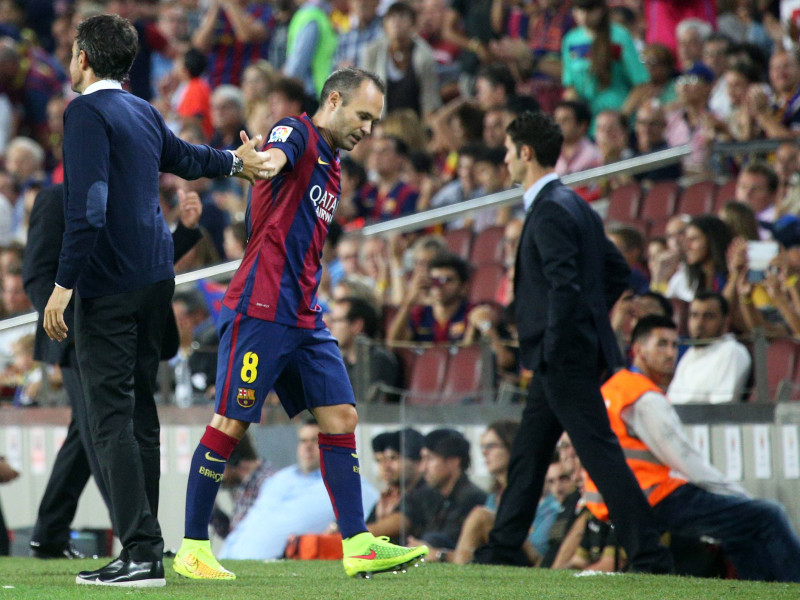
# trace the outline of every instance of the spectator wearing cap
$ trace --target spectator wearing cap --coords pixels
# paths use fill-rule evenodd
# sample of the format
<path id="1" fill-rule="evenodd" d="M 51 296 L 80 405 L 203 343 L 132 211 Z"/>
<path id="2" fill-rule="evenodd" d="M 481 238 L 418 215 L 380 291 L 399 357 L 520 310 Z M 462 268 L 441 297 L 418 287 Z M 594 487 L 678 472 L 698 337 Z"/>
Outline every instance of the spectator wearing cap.
<path id="1" fill-rule="evenodd" d="M 425 436 L 421 453 L 422 462 L 421 467 L 426 486 L 409 498 L 402 510 L 403 530 L 432 547 L 454 549 L 465 518 L 474 507 L 485 504 L 488 494 L 469 480 L 467 475 L 471 462 L 469 441 L 458 431 L 445 428 L 432 431 Z"/>
<path id="2" fill-rule="evenodd" d="M 365 49 L 362 64 L 366 70 L 376 73 L 386 84 L 386 105 L 385 110 L 387 114 L 397 109 L 408 108 L 414 109 L 421 118 L 429 114 L 441 105 L 435 59 L 431 47 L 420 37 L 416 34 L 416 13 L 410 5 L 402 1 L 391 4 L 383 18 L 383 28 L 386 35 L 377 39 Z"/>
<path id="3" fill-rule="evenodd" d="M 772 232 L 773 237 L 780 245 L 780 252 L 769 264 L 762 284 L 754 284 L 748 280 L 746 268 L 740 275 L 737 282 L 737 288 L 741 310 L 748 332 L 758 327 L 764 328 L 767 334 L 773 336 L 800 335 L 800 217 L 793 215 L 785 215 L 773 223 L 760 223 Z M 767 296 L 765 301 L 762 292 L 766 292 Z"/>
<path id="4" fill-rule="evenodd" d="M 699 292 L 690 304 L 688 319 L 688 330 L 693 343 L 680 359 L 668 389 L 668 397 L 673 404 L 710 404 L 729 403 L 742 400 L 750 372 L 752 362 L 746 347 L 739 343 L 729 331 L 729 304 L 721 294 L 713 292 Z"/>
<path id="5" fill-rule="evenodd" d="M 610 20 L 609 9 L 605 0 L 574 0 L 573 13 L 577 26 L 567 33 L 562 42 L 562 82 L 565 88 L 565 99 L 582 99 L 588 103 L 594 116 L 606 109 L 616 109 L 624 105 L 630 93 L 638 94 L 637 87 L 649 82 L 649 73 L 640 59 L 630 33 L 622 26 Z"/>
<path id="6" fill-rule="evenodd" d="M 724 126 L 714 117 L 708 106 L 710 94 L 715 77 L 712 71 L 704 64 L 696 62 L 676 79 L 677 108 L 667 116 L 666 140 L 669 146 L 690 145 L 691 154 L 682 160 L 685 174 L 703 174 L 707 169 L 709 147 L 719 129 L 724 130 Z"/>
<path id="7" fill-rule="evenodd" d="M 367 342 L 365 355 L 359 355 L 359 346 L 357 341 L 360 335 L 373 342 L 376 338 L 380 321 L 379 313 L 373 304 L 362 298 L 350 296 L 334 302 L 331 306 L 331 312 L 324 318 L 337 341 L 344 360 L 348 376 L 359 401 L 365 400 L 371 402 L 383 400 L 397 401 L 396 395 L 389 395 L 384 391 L 385 387 L 398 388 L 401 383 L 398 362 L 395 356 L 381 344 Z M 366 364 L 360 365 L 367 370 L 365 378 L 360 377 L 359 358 L 367 358 Z"/>
<path id="8" fill-rule="evenodd" d="M 380 433 L 372 439 L 372 448 L 378 468 L 378 477 L 385 486 L 375 506 L 366 521 L 369 530 L 375 535 L 386 535 L 395 540 L 401 537 L 401 525 L 403 521 L 402 508 L 408 503 L 408 499 L 421 491 L 426 486 L 420 469 L 421 451 L 424 441 L 423 435 L 413 428 L 407 428 L 397 431 Z"/>
<path id="9" fill-rule="evenodd" d="M 796 137 L 800 135 L 800 58 L 796 49 L 790 50 L 777 50 L 769 59 L 769 79 L 774 99 L 762 88 L 758 86 L 752 86 L 748 92 L 747 109 L 768 138 L 777 138 Z"/>

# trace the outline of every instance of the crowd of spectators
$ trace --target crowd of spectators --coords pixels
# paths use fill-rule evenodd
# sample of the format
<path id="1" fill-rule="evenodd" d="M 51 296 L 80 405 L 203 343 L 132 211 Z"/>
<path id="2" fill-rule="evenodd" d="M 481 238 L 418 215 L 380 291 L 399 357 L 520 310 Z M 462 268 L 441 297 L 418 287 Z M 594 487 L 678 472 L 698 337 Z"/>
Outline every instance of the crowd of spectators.
<path id="1" fill-rule="evenodd" d="M 770 0 L 719 3 L 649 2 L 645 0 L 482 0 L 124 0 L 6 1 L 0 14 L 0 269 L 4 318 L 31 310 L 17 281 L 29 212 L 39 189 L 61 181 L 62 112 L 73 97 L 68 72 L 76 23 L 91 15 L 110 11 L 131 19 L 139 32 L 140 49 L 126 89 L 152 102 L 182 139 L 223 149 L 237 146 L 239 129 L 266 136 L 277 119 L 315 109 L 321 81 L 336 67 L 354 65 L 374 70 L 387 80 L 386 111 L 372 136 L 341 157 L 342 191 L 326 249 L 318 300 L 340 340 L 355 379 L 358 357 L 353 340 L 360 336 L 374 340 L 359 397 L 392 402 L 411 374 L 393 350 L 406 343 L 472 344 L 485 340 L 493 351 L 497 380 L 524 387 L 531 374 L 520 371 L 514 347 L 513 282 L 515 244 L 524 220 L 521 204 L 475 212 L 421 231 L 384 238 L 361 238 L 357 232 L 366 225 L 510 189 L 503 148 L 505 126 L 521 112 L 538 108 L 553 113 L 565 137 L 556 170 L 561 176 L 688 143 L 691 152 L 678 163 L 596 180 L 577 190 L 603 214 L 620 190 L 634 186 L 644 196 L 658 184 L 712 182 L 708 195 L 731 189 L 730 196 L 684 215 L 676 205 L 660 221 L 634 215 L 608 223 L 608 232 L 632 267 L 631 289 L 612 310 L 621 346 L 638 318 L 655 305 L 663 315 L 673 304 L 685 339 L 690 304 L 698 293 L 717 292 L 723 296 L 727 328 L 718 335 L 749 335 L 761 327 L 774 336 L 800 335 L 800 61 L 797 19 Z M 187 182 L 165 174 L 159 192 L 166 222 L 176 224 L 178 191 L 198 194 L 203 205 L 203 240 L 175 266 L 179 273 L 242 257 L 247 241 L 247 186 L 230 180 Z M 195 292 L 175 297 L 182 342 L 171 384 L 184 405 L 213 397 L 213 325 L 225 283 L 202 281 Z M 0 337 L 0 387 L 20 404 L 36 403 L 42 385 L 33 378 L 20 330 Z M 782 139 L 777 149 L 728 156 L 712 153 L 715 142 Z M 748 396 L 737 388 L 732 399 Z"/>

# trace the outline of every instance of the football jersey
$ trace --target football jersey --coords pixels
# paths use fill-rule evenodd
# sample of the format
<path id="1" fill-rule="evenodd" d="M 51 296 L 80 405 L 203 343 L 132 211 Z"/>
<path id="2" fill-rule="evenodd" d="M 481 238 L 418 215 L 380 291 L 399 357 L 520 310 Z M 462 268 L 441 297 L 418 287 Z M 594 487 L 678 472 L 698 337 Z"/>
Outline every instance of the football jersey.
<path id="1" fill-rule="evenodd" d="M 322 270 L 321 261 L 322 249 L 340 197 L 340 163 L 338 155 L 321 136 L 307 114 L 280 120 L 272 129 L 264 149 L 277 148 L 286 153 L 287 163 L 281 172 L 269 181 L 259 181 L 253 188 L 247 211 L 248 245 L 241 264 L 228 288 L 223 305 L 249 316 L 286 325 L 310 329 L 323 328 L 322 313 L 316 298 Z"/>

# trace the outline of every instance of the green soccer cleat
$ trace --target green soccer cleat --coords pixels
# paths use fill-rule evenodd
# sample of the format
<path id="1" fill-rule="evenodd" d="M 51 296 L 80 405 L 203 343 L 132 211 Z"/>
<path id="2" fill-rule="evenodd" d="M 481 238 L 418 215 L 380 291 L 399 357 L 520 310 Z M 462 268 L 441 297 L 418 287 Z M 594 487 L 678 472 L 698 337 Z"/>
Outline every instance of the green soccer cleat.
<path id="1" fill-rule="evenodd" d="M 424 562 L 424 557 L 430 552 L 426 545 L 410 548 L 391 544 L 388 537 L 375 537 L 368 531 L 343 540 L 343 564 L 347 576 L 369 578 L 372 574 L 391 571 L 395 572 L 404 572 L 407 566 L 417 566 L 419 562 Z"/>
<path id="2" fill-rule="evenodd" d="M 225 580 L 236 580 L 235 574 L 221 566 L 212 553 L 209 540 L 195 540 L 184 538 L 182 544 L 175 557 L 173 564 L 173 569 L 177 574 L 190 579 Z"/>

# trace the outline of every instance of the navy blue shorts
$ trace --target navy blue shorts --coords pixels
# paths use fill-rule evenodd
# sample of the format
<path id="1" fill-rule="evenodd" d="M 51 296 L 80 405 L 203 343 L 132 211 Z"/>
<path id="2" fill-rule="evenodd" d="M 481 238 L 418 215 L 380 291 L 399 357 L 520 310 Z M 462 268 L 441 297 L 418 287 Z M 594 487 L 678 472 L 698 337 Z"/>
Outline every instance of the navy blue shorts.
<path id="1" fill-rule="evenodd" d="M 247 316 L 223 306 L 219 318 L 219 341 L 215 413 L 234 419 L 255 423 L 260 421 L 263 404 L 268 393 L 274 389 L 290 418 L 305 410 L 323 406 L 346 404 L 355 405 L 355 398 L 337 342 L 327 328 L 316 330 L 292 327 Z"/>

